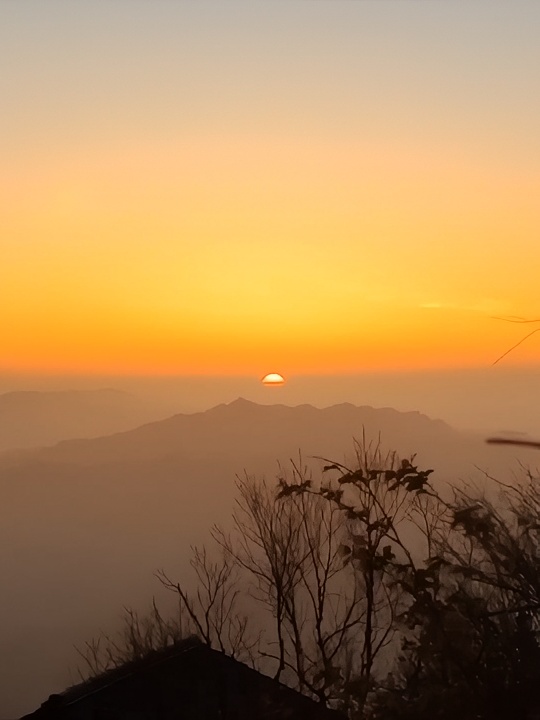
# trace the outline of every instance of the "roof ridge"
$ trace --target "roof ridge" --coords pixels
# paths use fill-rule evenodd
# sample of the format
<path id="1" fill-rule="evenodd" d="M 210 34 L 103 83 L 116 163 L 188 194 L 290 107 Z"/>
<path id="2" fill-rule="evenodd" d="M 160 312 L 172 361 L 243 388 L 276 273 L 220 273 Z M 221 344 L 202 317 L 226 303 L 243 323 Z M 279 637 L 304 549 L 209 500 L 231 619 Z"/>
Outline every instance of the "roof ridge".
<path id="1" fill-rule="evenodd" d="M 68 688 L 61 693 L 50 696 L 43 706 L 50 702 L 55 704 L 60 702 L 64 705 L 72 705 L 101 690 L 129 677 L 143 668 L 150 668 L 188 651 L 205 645 L 197 636 L 190 636 L 164 648 L 152 650 L 142 657 L 123 663 Z M 70 699 L 73 694 L 77 695 Z"/>

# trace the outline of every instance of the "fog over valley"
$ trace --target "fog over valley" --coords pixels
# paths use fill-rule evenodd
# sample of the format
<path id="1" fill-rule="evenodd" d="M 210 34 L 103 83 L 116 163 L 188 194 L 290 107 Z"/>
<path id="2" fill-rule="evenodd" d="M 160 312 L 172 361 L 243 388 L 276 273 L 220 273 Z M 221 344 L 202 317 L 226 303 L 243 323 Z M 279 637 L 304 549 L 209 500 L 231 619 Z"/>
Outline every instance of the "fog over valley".
<path id="1" fill-rule="evenodd" d="M 457 428 L 491 432 L 508 431 L 540 434 L 540 420 L 537 409 L 540 404 L 539 367 L 488 366 L 472 369 L 366 372 L 354 374 L 298 375 L 288 377 L 284 386 L 276 388 L 263 387 L 256 376 L 175 376 L 32 375 L 0 374 L 0 435 L 10 437 L 26 424 L 28 435 L 19 435 L 25 446 L 39 433 L 51 432 L 54 417 L 71 428 L 69 434 L 56 438 L 97 435 L 129 428 L 146 421 L 161 419 L 179 412 L 197 412 L 241 397 L 263 404 L 283 403 L 291 405 L 307 403 L 319 408 L 345 402 L 376 407 L 390 407 L 404 411 L 415 410 L 446 421 Z M 58 397 L 58 407 L 54 407 L 55 395 L 35 395 L 9 398 L 8 393 L 28 390 L 50 393 L 67 390 L 72 392 Z M 50 405 L 48 421 L 39 425 L 32 437 L 29 431 L 39 407 Z M 91 413 L 80 413 L 83 403 L 92 408 Z M 104 391 L 89 396 L 83 390 Z M 6 447 L 6 441 L 0 438 L 1 447 Z M 69 406 L 73 406 L 73 414 L 69 415 Z M 81 428 L 77 436 L 77 423 Z M 20 418 L 13 422 L 19 412 Z"/>
<path id="2" fill-rule="evenodd" d="M 0 627 L 0 717 L 14 717 L 30 710 L 49 695 L 76 681 L 81 660 L 74 649 L 102 631 L 115 632 L 123 607 L 148 608 L 153 595 L 163 594 L 153 575 L 161 567 L 173 577 L 187 577 L 190 545 L 205 543 L 214 522 L 227 527 L 235 499 L 235 478 L 245 472 L 272 481 L 300 458 L 319 477 L 322 465 L 317 455 L 354 466 L 354 438 L 376 442 L 380 434 L 383 447 L 407 458 L 416 452 L 419 468 L 434 468 L 433 483 L 444 493 L 445 483 L 471 479 L 483 485 L 485 471 L 511 483 L 519 462 L 534 464 L 538 456 L 531 450 L 487 446 L 483 432 L 460 429 L 423 413 L 339 402 L 322 408 L 309 404 L 289 404 L 291 399 L 306 392 L 313 380 L 278 388 L 246 387 L 252 397 L 265 400 L 265 404 L 240 397 L 197 412 L 180 412 L 159 418 L 159 387 L 163 413 L 167 404 L 205 404 L 212 393 L 196 397 L 198 381 L 154 382 L 154 397 L 142 383 L 140 398 L 131 391 L 80 391 L 42 390 L 28 394 L 19 390 L 0 396 L 2 451 L 0 458 L 1 523 L 0 570 L 3 579 L 0 612 L 4 621 Z M 215 395 L 230 393 L 247 381 L 208 382 Z M 325 401 L 325 380 L 321 378 L 318 405 Z M 470 418 L 483 426 L 485 420 L 471 408 Z M 358 383 L 365 391 L 369 382 Z M 337 382 L 335 394 L 342 392 Z"/>

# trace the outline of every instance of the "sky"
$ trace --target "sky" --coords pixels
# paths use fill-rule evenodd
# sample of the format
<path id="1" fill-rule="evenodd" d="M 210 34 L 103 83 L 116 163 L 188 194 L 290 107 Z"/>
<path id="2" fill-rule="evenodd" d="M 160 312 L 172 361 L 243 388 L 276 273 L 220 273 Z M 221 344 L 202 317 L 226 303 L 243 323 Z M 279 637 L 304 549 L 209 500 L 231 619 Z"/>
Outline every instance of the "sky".
<path id="1" fill-rule="evenodd" d="M 272 371 L 293 375 L 486 367 L 535 326 L 510 323 L 493 317 L 539 318 L 540 216 L 537 209 L 540 186 L 540 2 L 485 0 L 249 0 L 117 0 L 97 3 L 89 0 L 4 0 L 0 5 L 0 156 L 0 235 L 1 373 L 262 375 Z M 510 366 L 539 366 L 540 332 L 504 359 Z"/>

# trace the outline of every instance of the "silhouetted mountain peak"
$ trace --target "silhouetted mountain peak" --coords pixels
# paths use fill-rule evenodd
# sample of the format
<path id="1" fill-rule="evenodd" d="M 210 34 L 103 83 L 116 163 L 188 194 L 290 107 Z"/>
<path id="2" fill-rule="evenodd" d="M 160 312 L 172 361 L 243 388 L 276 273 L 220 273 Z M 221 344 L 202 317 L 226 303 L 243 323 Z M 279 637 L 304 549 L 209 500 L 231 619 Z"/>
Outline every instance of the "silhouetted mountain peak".
<path id="1" fill-rule="evenodd" d="M 258 404 L 243 397 L 238 397 L 237 399 L 225 405 L 226 407 L 233 408 L 241 408 L 239 409 L 248 408 L 254 408 L 258 406 Z"/>

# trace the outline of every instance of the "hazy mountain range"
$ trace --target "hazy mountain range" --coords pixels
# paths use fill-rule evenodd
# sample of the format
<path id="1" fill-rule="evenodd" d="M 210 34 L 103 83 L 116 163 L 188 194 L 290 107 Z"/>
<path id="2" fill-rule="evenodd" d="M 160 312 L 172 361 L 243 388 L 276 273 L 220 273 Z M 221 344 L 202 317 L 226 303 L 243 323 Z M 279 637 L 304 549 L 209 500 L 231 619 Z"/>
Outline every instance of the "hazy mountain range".
<path id="1" fill-rule="evenodd" d="M 86 391 L 17 391 L 0 394 L 0 451 L 8 448 L 50 445 L 68 438 L 88 438 L 127 430 L 159 417 L 160 413 L 150 402 L 142 400 L 130 393 L 111 389 Z"/>
<path id="2" fill-rule="evenodd" d="M 226 523 L 233 503 L 235 476 L 244 472 L 275 478 L 280 461 L 284 466 L 299 453 L 316 469 L 321 465 L 310 457 L 316 455 L 353 463 L 353 437 L 376 439 L 380 432 L 384 446 L 406 457 L 417 452 L 420 465 L 435 468 L 434 482 L 482 475 L 475 465 L 507 479 L 515 464 L 513 456 L 532 463 L 537 459 L 535 452 L 486 446 L 482 437 L 456 430 L 442 421 L 417 413 L 342 404 L 320 410 L 310 406 L 259 405 L 242 399 L 198 413 L 181 414 L 119 433 L 91 439 L 69 439 L 47 447 L 19 449 L 33 437 L 44 443 L 45 428 L 40 436 L 36 401 L 33 397 L 34 432 L 13 442 L 20 447 L 0 453 L 1 522 L 0 527 L 0 566 L 3 588 L 0 598 L 0 678 L 0 716 L 9 717 L 31 710 L 47 696 L 78 678 L 67 671 L 77 663 L 73 647 L 103 629 L 113 630 L 123 606 L 146 606 L 157 589 L 152 572 L 164 566 L 172 576 L 185 572 L 190 544 L 204 542 L 212 522 Z M 70 395 L 52 403 L 55 433 L 91 432 L 92 421 L 80 419 L 62 424 L 76 406 L 83 409 L 92 405 L 87 396 Z M 126 398 L 111 394 L 112 423 L 129 422 Z M 110 396 L 104 392 L 97 403 L 100 418 Z M 4 417 L 9 417 L 7 396 L 2 396 Z M 42 409 L 41 423 L 48 424 L 47 413 Z"/>

